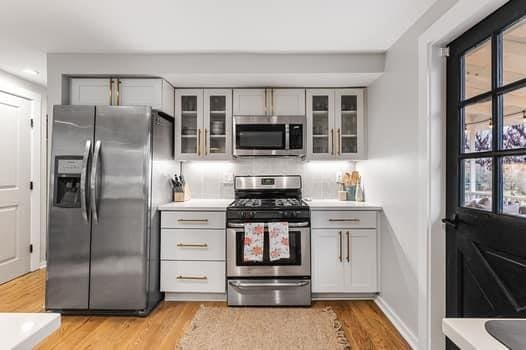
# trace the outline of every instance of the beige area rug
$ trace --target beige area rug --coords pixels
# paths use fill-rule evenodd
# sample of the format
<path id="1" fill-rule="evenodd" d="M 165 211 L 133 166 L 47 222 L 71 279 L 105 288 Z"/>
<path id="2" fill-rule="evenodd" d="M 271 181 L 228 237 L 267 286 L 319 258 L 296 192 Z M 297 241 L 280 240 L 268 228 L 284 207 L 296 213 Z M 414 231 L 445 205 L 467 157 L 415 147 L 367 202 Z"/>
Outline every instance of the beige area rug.
<path id="1" fill-rule="evenodd" d="M 336 349 L 340 350 L 351 349 L 335 313 L 329 308 L 233 308 L 201 306 L 176 348 L 183 350 L 212 349 L 246 350 L 315 349 Z"/>

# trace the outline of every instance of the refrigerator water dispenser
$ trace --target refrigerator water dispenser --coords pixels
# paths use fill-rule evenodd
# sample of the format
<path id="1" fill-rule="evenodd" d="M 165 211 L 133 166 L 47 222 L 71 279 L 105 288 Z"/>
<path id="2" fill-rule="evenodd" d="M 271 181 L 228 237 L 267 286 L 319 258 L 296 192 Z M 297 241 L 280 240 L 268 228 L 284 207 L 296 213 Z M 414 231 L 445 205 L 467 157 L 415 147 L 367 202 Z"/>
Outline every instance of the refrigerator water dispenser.
<path id="1" fill-rule="evenodd" d="M 80 185 L 82 165 L 82 157 L 76 156 L 57 156 L 55 160 L 55 182 L 54 186 L 55 190 L 54 199 L 54 205 L 58 207 L 67 208 L 81 208 L 80 197 Z"/>

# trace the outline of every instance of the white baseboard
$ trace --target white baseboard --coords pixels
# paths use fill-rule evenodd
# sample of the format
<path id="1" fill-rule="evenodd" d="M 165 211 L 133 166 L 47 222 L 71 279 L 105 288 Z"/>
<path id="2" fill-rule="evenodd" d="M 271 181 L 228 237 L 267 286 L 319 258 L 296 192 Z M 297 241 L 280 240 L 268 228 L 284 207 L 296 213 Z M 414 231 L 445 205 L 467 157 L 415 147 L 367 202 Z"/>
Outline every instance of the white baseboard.
<path id="1" fill-rule="evenodd" d="M 401 335 L 408 343 L 412 349 L 418 349 L 417 345 L 418 343 L 418 338 L 407 326 L 381 296 L 378 296 L 375 300 L 375 302 L 382 311 L 395 327 Z"/>
<path id="2" fill-rule="evenodd" d="M 46 268 L 47 264 L 47 261 L 41 261 L 40 264 L 39 269 L 43 269 Z"/>
<path id="3" fill-rule="evenodd" d="M 312 301 L 318 301 L 351 300 L 372 300 L 376 298 L 377 294 L 375 293 L 312 293 Z"/>

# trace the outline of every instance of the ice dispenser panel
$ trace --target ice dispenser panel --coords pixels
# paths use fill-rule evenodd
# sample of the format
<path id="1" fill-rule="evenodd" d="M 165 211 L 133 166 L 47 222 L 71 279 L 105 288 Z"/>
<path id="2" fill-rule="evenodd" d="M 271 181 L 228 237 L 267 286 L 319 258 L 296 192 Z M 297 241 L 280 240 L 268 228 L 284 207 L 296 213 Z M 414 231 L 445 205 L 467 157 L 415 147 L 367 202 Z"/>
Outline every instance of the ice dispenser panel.
<path id="1" fill-rule="evenodd" d="M 82 166 L 82 156 L 57 156 L 55 159 L 55 165 L 54 172 L 55 176 L 54 189 L 54 205 L 58 207 L 69 208 L 81 208 L 80 195 L 80 185 Z"/>

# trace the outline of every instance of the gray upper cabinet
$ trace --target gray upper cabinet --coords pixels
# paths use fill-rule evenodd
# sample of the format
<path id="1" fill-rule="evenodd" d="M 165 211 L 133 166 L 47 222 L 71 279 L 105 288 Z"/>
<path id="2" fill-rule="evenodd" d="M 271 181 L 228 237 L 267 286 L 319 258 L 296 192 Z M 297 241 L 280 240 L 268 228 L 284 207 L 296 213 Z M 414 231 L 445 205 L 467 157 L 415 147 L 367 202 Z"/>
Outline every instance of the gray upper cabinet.
<path id="1" fill-rule="evenodd" d="M 271 114 L 281 116 L 292 116 L 305 115 L 305 89 L 272 89 L 271 92 L 272 104 L 271 106 L 272 110 Z"/>
<path id="2" fill-rule="evenodd" d="M 236 115 L 267 116 L 265 115 L 290 116 L 305 115 L 305 89 L 250 89 L 234 89 L 233 94 L 233 114 Z"/>
<path id="3" fill-rule="evenodd" d="M 267 115 L 267 97 L 268 93 L 267 89 L 233 89 L 233 114 L 237 116 L 249 115 L 252 116 L 263 116 Z"/>
<path id="4" fill-rule="evenodd" d="M 307 89 L 307 115 L 308 159 L 338 159 L 361 160 L 366 159 L 366 144 L 365 115 L 364 104 L 365 98 L 364 89 Z"/>
<path id="5" fill-rule="evenodd" d="M 176 127 L 175 138 L 176 160 L 224 160 L 231 159 L 232 155 L 232 90 L 228 89 L 176 89 L 175 115 Z"/>
<path id="6" fill-rule="evenodd" d="M 70 82 L 70 104 L 75 105 L 116 105 L 139 106 L 146 105 L 172 116 L 174 115 L 174 88 L 165 80 L 158 78 L 147 79 L 145 78 L 122 78 L 72 78 Z"/>
<path id="7" fill-rule="evenodd" d="M 106 79 L 74 78 L 70 82 L 70 104 L 75 105 L 112 105 L 112 80 L 108 78 Z"/>

